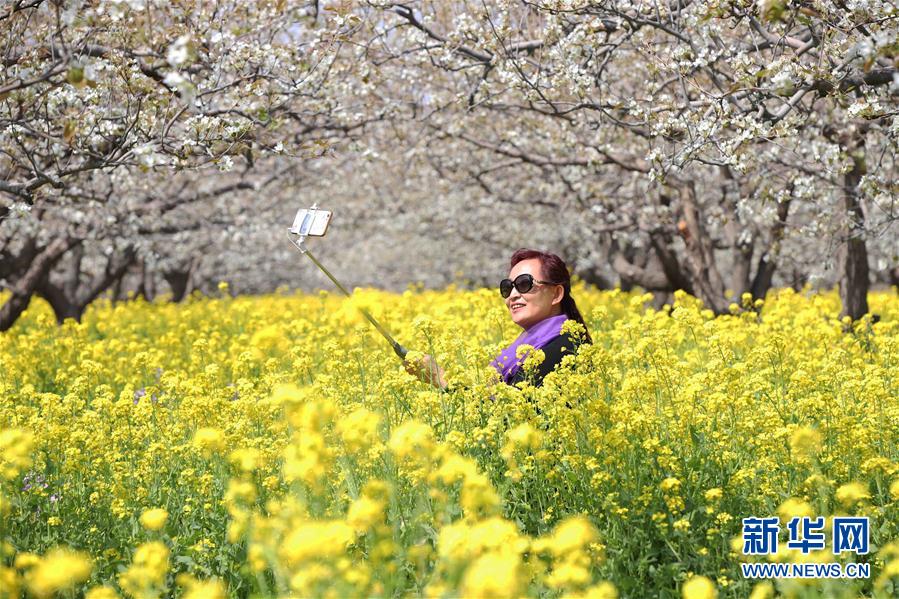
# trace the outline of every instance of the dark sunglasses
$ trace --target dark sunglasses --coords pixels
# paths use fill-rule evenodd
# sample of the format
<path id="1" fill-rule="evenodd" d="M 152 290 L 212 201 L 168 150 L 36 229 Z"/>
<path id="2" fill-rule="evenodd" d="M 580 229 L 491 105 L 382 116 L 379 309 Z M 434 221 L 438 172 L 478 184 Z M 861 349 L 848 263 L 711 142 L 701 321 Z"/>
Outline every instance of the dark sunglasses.
<path id="1" fill-rule="evenodd" d="M 503 279 L 499 285 L 500 293 L 503 298 L 508 298 L 511 294 L 513 287 L 520 293 L 524 294 L 530 292 L 534 286 L 534 283 L 547 284 L 556 284 L 551 282 L 537 280 L 530 274 L 525 273 L 516 277 L 514 281 L 510 279 Z"/>

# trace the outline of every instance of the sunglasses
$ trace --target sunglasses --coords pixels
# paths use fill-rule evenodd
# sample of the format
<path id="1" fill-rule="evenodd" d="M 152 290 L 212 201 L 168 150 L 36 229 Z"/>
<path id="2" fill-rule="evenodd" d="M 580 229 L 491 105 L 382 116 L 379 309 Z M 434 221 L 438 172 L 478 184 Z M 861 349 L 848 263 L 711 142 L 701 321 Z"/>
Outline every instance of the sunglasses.
<path id="1" fill-rule="evenodd" d="M 534 283 L 543 284 L 555 284 L 548 281 L 543 281 L 537 280 L 530 274 L 525 273 L 516 277 L 514 281 L 510 279 L 505 279 L 500 282 L 500 293 L 503 298 L 508 298 L 511 294 L 513 287 L 520 293 L 524 294 L 530 292 L 534 286 Z"/>

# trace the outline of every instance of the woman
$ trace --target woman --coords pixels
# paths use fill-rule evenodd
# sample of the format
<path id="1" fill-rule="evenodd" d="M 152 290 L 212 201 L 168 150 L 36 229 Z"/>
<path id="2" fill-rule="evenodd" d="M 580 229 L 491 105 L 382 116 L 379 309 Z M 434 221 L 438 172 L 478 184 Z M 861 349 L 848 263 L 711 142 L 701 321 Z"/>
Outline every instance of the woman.
<path id="1" fill-rule="evenodd" d="M 524 380 L 529 380 L 536 386 L 542 385 L 544 377 L 558 365 L 564 356 L 575 352 L 576 342 L 570 335 L 561 333 L 561 326 L 568 318 L 584 325 L 586 343 L 592 343 L 587 327 L 571 295 L 570 275 L 564 261 L 555 254 L 528 249 L 519 249 L 512 255 L 510 267 L 509 278 L 500 283 L 500 293 L 504 298 L 513 321 L 525 330 L 490 363 L 499 372 L 504 382 L 511 385 Z M 430 355 L 426 355 L 418 364 L 405 362 L 407 371 L 423 381 L 444 389 L 448 388 L 443 371 L 433 360 Z M 527 344 L 543 351 L 546 356 L 530 380 L 521 365 L 526 356 L 516 360 L 516 349 L 523 344 Z"/>

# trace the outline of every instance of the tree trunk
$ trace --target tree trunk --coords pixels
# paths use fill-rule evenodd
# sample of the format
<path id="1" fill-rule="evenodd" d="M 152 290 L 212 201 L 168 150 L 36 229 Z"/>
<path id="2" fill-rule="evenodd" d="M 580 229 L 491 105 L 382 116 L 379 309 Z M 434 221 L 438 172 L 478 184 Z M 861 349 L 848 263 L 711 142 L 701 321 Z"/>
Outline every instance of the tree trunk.
<path id="1" fill-rule="evenodd" d="M 163 278 L 170 287 L 172 295 L 171 302 L 181 302 L 189 292 L 189 286 L 193 265 L 193 260 L 187 268 L 181 268 L 168 270 L 162 274 Z"/>
<path id="2" fill-rule="evenodd" d="M 647 259 L 647 256 L 643 255 L 629 257 L 626 252 L 621 250 L 617 241 L 613 240 L 610 246 L 610 260 L 612 268 L 617 272 L 620 278 L 620 286 L 623 291 L 630 291 L 636 284 L 648 291 L 671 290 L 669 281 L 658 259 Z"/>
<path id="3" fill-rule="evenodd" d="M 725 166 L 720 168 L 728 183 L 721 185 L 722 197 L 721 205 L 726 213 L 725 229 L 731 251 L 733 265 L 730 278 L 730 289 L 732 293 L 728 300 L 739 303 L 743 294 L 750 291 L 751 287 L 750 279 L 756 238 L 753 227 L 741 224 L 737 209 L 737 200 L 735 196 L 749 198 L 755 193 L 756 186 L 736 177 L 730 167 Z M 729 193 L 729 188 L 735 188 L 737 194 Z"/>
<path id="4" fill-rule="evenodd" d="M 80 323 L 84 310 L 84 306 L 79 306 L 68 297 L 63 287 L 58 286 L 48 281 L 49 277 L 47 277 L 36 287 L 36 292 L 48 302 L 53 310 L 58 324 L 62 325 L 66 318 L 71 318 Z"/>
<path id="5" fill-rule="evenodd" d="M 84 255 L 84 248 L 83 244 L 73 249 L 72 253 L 72 266 L 62 289 L 65 295 L 71 298 L 75 297 L 81 283 L 81 268 Z"/>
<path id="6" fill-rule="evenodd" d="M 41 250 L 32 260 L 23 276 L 11 287 L 12 295 L 0 308 L 0 331 L 8 331 L 27 308 L 36 289 L 42 280 L 65 253 L 81 241 L 66 237 L 61 237 L 55 239 Z"/>
<path id="7" fill-rule="evenodd" d="M 29 236 L 25 241 L 20 251 L 14 255 L 6 246 L 0 252 L 0 279 L 6 279 L 10 281 L 15 281 L 22 273 L 26 272 L 38 252 L 36 236 Z"/>
<path id="8" fill-rule="evenodd" d="M 731 281 L 730 288 L 732 295 L 728 300 L 739 303 L 743 293 L 749 292 L 751 288 L 750 277 L 752 259 L 754 252 L 754 243 L 751 239 L 748 241 L 738 241 L 733 247 L 733 257 L 734 263 L 731 275 Z"/>
<path id="9" fill-rule="evenodd" d="M 771 240 L 767 249 L 760 255 L 755 277 L 750 288 L 753 299 L 764 299 L 772 284 L 773 276 L 777 266 L 775 257 L 779 252 L 784 233 L 791 200 L 789 199 L 779 203 L 777 208 L 778 220 L 771 229 Z"/>
<path id="10" fill-rule="evenodd" d="M 114 254 L 110 255 L 104 270 L 95 276 L 86 287 L 79 288 L 75 301 L 82 306 L 82 311 L 105 291 L 122 279 L 130 266 L 134 261 L 136 254 L 135 247 L 128 245 L 118 257 Z"/>
<path id="11" fill-rule="evenodd" d="M 90 280 L 86 282 L 82 281 L 80 270 L 83 256 L 80 246 L 74 257 L 74 271 L 68 274 L 63 284 L 59 285 L 52 282 L 48 273 L 39 283 L 36 290 L 53 308 L 58 324 L 62 324 L 68 317 L 80 322 L 87 307 L 104 291 L 120 280 L 133 260 L 135 253 L 132 247 L 127 247 L 117 262 L 115 254 L 110 256 L 103 271 L 97 274 Z"/>
<path id="12" fill-rule="evenodd" d="M 867 300 L 867 295 L 870 285 L 866 243 L 864 236 L 864 215 L 858 198 L 858 186 L 862 177 L 866 171 L 864 156 L 864 137 L 859 136 L 854 147 L 849 147 L 853 162 L 853 168 L 844 175 L 845 243 L 841 251 L 840 296 L 842 307 L 840 317 L 848 316 L 855 322 L 869 311 Z"/>
<path id="13" fill-rule="evenodd" d="M 114 306 L 120 301 L 121 297 L 124 278 L 124 273 L 114 284 L 111 289 L 111 298 L 110 296 L 111 304 Z"/>
<path id="14" fill-rule="evenodd" d="M 684 218 L 683 225 L 683 235 L 686 245 L 686 261 L 697 296 L 716 314 L 727 313 L 727 303 L 724 296 L 724 284 L 716 265 L 712 240 L 705 228 L 696 198 L 695 187 L 689 181 L 680 191 Z"/>
<path id="15" fill-rule="evenodd" d="M 656 230 L 650 233 L 650 240 L 663 272 L 669 284 L 665 286 L 673 290 L 683 290 L 690 294 L 694 294 L 694 287 L 688 275 L 684 272 L 675 252 L 671 248 L 672 236 L 666 231 Z"/>
<path id="16" fill-rule="evenodd" d="M 754 235 L 745 235 L 746 228 L 741 226 L 737 213 L 736 202 L 732 194 L 728 194 L 725 186 L 723 186 L 722 206 L 727 214 L 725 229 L 731 250 L 732 264 L 730 283 L 731 296 L 726 299 L 739 303 L 742 293 L 750 291 L 750 276 L 752 260 L 755 248 L 755 242 Z"/>
<path id="17" fill-rule="evenodd" d="M 58 324 L 62 324 L 66 318 L 72 318 L 80 323 L 83 309 L 70 299 L 75 295 L 80 284 L 81 272 L 81 266 L 84 254 L 84 245 L 80 244 L 70 252 L 69 260 L 63 261 L 63 265 L 67 265 L 70 269 L 64 276 L 64 283 L 56 286 L 50 279 L 50 271 L 48 271 L 35 288 L 35 292 L 49 303 L 54 312 Z"/>
<path id="18" fill-rule="evenodd" d="M 142 295 L 147 302 L 152 302 L 154 299 L 156 294 L 155 283 L 152 272 L 147 267 L 146 262 L 142 259 L 140 270 L 140 283 L 135 297 Z"/>

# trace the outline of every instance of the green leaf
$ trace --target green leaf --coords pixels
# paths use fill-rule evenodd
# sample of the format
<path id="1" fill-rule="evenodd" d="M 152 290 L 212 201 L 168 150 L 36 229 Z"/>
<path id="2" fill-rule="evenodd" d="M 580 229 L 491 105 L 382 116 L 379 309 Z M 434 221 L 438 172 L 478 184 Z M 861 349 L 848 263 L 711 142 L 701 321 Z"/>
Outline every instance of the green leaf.
<path id="1" fill-rule="evenodd" d="M 67 81 L 73 85 L 77 87 L 83 87 L 85 83 L 84 76 L 84 71 L 82 67 L 70 67 L 67 73 Z"/>
<path id="2" fill-rule="evenodd" d="M 179 555 L 174 558 L 175 563 L 184 564 L 190 568 L 196 566 L 195 562 L 190 556 L 184 555 Z"/>
<path id="3" fill-rule="evenodd" d="M 63 138 L 67 144 L 71 144 L 74 138 L 76 129 L 75 123 L 70 120 L 65 122 L 63 133 Z"/>

